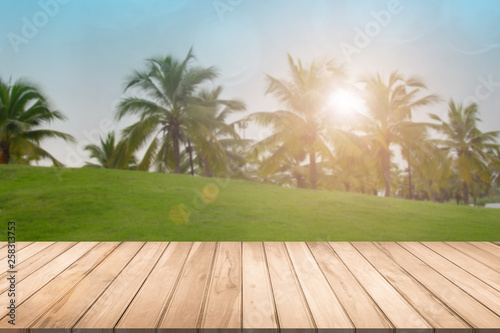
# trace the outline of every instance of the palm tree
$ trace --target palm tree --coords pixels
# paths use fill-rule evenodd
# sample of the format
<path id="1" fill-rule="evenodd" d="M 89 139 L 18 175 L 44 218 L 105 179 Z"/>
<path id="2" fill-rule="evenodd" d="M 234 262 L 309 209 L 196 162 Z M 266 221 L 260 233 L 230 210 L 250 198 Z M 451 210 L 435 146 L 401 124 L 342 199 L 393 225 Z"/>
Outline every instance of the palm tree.
<path id="1" fill-rule="evenodd" d="M 192 128 L 187 135 L 187 139 L 188 145 L 186 149 L 189 154 L 191 167 L 191 172 L 193 175 L 192 154 L 194 151 L 205 171 L 205 176 L 211 177 L 215 174 L 219 174 L 226 173 L 227 169 L 228 163 L 239 163 L 245 158 L 237 151 L 245 144 L 246 140 L 242 140 L 235 129 L 236 123 L 230 124 L 227 123 L 228 117 L 234 114 L 245 110 L 245 104 L 238 100 L 227 100 L 221 99 L 222 87 L 218 86 L 211 90 L 203 89 L 196 95 L 195 99 L 198 104 L 210 106 L 206 108 L 206 118 L 204 122 L 205 129 L 201 129 Z"/>
<path id="2" fill-rule="evenodd" d="M 425 137 L 426 125 L 421 123 L 415 123 L 410 120 L 413 109 L 436 102 L 440 99 L 434 94 L 418 98 L 418 94 L 426 87 L 417 77 L 406 78 L 395 70 L 390 76 L 386 84 L 379 73 L 363 81 L 366 85 L 364 89 L 365 96 L 368 107 L 369 117 L 365 118 L 365 123 L 361 126 L 362 130 L 371 136 L 373 148 L 377 155 L 378 165 L 385 183 L 385 197 L 391 196 L 391 144 L 400 144 L 407 152 L 416 147 L 412 143 Z M 409 173 L 412 167 L 409 163 Z"/>
<path id="3" fill-rule="evenodd" d="M 106 168 L 113 169 L 122 168 L 118 163 L 118 158 L 121 147 L 124 143 L 123 141 L 116 143 L 116 136 L 115 132 L 109 132 L 105 139 L 100 138 L 100 145 L 92 144 L 87 145 L 83 148 L 90 153 L 90 157 L 98 160 L 98 165 L 87 161 L 86 166 L 93 167 Z M 135 162 L 135 158 L 131 155 L 125 168 L 129 169 L 134 167 Z"/>
<path id="4" fill-rule="evenodd" d="M 490 194 L 495 195 L 495 193 L 499 191 L 500 189 L 500 166 L 498 165 L 492 165 L 493 179 L 495 180 L 491 183 L 490 190 Z M 500 160 L 500 144 L 499 146 L 489 149 L 488 154 L 495 157 L 496 159 Z"/>
<path id="5" fill-rule="evenodd" d="M 10 162 L 27 163 L 30 161 L 37 161 L 44 158 L 49 158 L 55 167 L 63 165 L 48 152 L 40 147 L 40 143 L 43 139 L 50 138 L 61 138 L 66 141 L 74 141 L 73 137 L 68 134 L 53 130 L 40 128 L 41 126 L 48 125 L 55 120 L 66 120 L 65 116 L 60 112 L 51 108 L 47 99 L 38 86 L 24 79 L 20 79 L 12 83 L 3 81 L 0 77 L 0 164 L 9 164 Z"/>
<path id="6" fill-rule="evenodd" d="M 442 202 L 455 196 L 457 189 L 457 178 L 455 177 L 449 155 L 438 147 L 433 140 L 428 140 L 423 142 L 424 147 L 420 147 L 412 151 L 412 165 L 414 170 L 412 180 L 414 191 L 418 198 Z"/>
<path id="7" fill-rule="evenodd" d="M 216 78 L 218 74 L 213 67 L 206 68 L 189 66 L 190 61 L 195 57 L 190 49 L 184 60 L 179 61 L 171 56 L 152 58 L 146 61 L 147 71 L 135 71 L 128 79 L 125 91 L 135 90 L 142 92 L 142 97 L 133 96 L 122 99 L 117 114 L 118 120 L 127 115 L 140 115 L 140 120 L 125 129 L 123 133 L 126 139 L 126 151 L 121 155 L 128 156 L 148 141 L 152 139 L 141 162 L 137 165 L 139 170 L 148 170 L 154 163 L 158 170 L 163 172 L 172 170 L 176 173 L 181 173 L 181 145 L 186 142 L 189 146 L 195 138 L 202 136 L 216 142 L 215 135 L 212 131 L 213 109 L 219 105 L 226 103 L 221 100 L 204 101 L 197 95 L 200 86 Z"/>
<path id="8" fill-rule="evenodd" d="M 332 67 L 331 63 L 321 64 L 312 63 L 309 67 L 303 67 L 299 59 L 297 65 L 289 54 L 288 57 L 291 74 L 291 79 L 284 79 L 280 80 L 267 74 L 267 89 L 266 94 L 272 94 L 286 109 L 272 112 L 258 112 L 250 115 L 242 121 L 253 121 L 262 126 L 271 126 L 274 133 L 254 145 L 254 150 L 260 153 L 270 150 L 270 154 L 266 159 L 262 166 L 265 174 L 270 174 L 281 168 L 283 164 L 300 156 L 308 157 L 309 163 L 310 188 L 317 189 L 317 157 L 328 157 L 333 158 L 328 142 L 328 128 L 325 110 L 328 97 L 335 82 L 344 77 L 343 71 L 339 68 Z"/>
<path id="9" fill-rule="evenodd" d="M 438 116 L 434 114 L 430 115 L 432 119 L 441 122 L 433 127 L 441 132 L 446 138 L 435 140 L 441 147 L 453 157 L 453 164 L 462 184 L 463 197 L 465 205 L 469 205 L 469 197 L 472 184 L 475 178 L 487 184 L 491 183 L 492 179 L 492 166 L 496 167 L 500 166 L 500 159 L 489 152 L 499 148 L 496 139 L 500 133 L 500 131 L 481 132 L 477 127 L 477 123 L 481 121 L 479 117 L 479 113 L 477 104 L 473 103 L 465 107 L 462 104 L 456 105 L 452 99 L 449 103 L 448 116 L 448 122 L 444 121 Z"/>

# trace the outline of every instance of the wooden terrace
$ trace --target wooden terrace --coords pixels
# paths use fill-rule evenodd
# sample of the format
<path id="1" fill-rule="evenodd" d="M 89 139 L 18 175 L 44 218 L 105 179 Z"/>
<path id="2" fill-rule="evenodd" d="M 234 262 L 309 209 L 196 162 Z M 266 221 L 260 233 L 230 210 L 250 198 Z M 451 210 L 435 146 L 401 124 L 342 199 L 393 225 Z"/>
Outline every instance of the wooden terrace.
<path id="1" fill-rule="evenodd" d="M 46 242 L 17 242 L 17 264 L 15 268 L 15 326 L 9 323 L 10 288 L 6 242 L 0 244 L 0 332 L 115 332 L 244 333 L 288 332 L 292 333 L 363 332 L 443 332 L 500 332 L 500 244 L 492 242 L 328 242 Z"/>

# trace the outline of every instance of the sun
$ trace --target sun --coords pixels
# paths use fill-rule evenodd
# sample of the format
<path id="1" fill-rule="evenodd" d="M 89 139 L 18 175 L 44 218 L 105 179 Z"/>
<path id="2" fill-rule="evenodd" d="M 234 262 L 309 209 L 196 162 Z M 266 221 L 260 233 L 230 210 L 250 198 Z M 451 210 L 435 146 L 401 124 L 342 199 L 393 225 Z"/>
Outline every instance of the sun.
<path id="1" fill-rule="evenodd" d="M 357 113 L 365 113 L 366 106 L 364 101 L 358 96 L 354 92 L 344 89 L 340 89 L 335 91 L 330 95 L 328 104 L 334 113 L 343 116 L 350 116 Z"/>

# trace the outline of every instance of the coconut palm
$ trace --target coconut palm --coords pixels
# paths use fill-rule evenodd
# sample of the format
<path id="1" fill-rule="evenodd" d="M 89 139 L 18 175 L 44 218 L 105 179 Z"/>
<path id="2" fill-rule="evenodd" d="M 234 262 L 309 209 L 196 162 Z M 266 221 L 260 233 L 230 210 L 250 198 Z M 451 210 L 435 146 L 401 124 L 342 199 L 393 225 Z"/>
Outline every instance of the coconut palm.
<path id="1" fill-rule="evenodd" d="M 91 158 L 95 158 L 98 162 L 97 164 L 89 162 L 86 163 L 86 166 L 91 167 L 107 168 L 111 169 L 122 168 L 118 163 L 118 157 L 121 147 L 125 143 L 122 141 L 116 143 L 116 136 L 115 132 L 109 132 L 104 140 L 101 136 L 99 145 L 93 144 L 86 145 L 83 149 L 89 152 Z M 134 167 L 135 163 L 135 158 L 130 155 L 127 165 L 124 167 L 129 169 Z"/>
<path id="2" fill-rule="evenodd" d="M 386 84 L 379 73 L 361 82 L 366 84 L 364 92 L 369 115 L 359 128 L 370 135 L 380 171 L 385 183 L 385 196 L 391 196 L 391 145 L 398 144 L 408 150 L 415 149 L 414 142 L 421 140 L 425 137 L 426 124 L 411 122 L 411 116 L 413 109 L 436 102 L 440 99 L 433 94 L 422 97 L 417 96 L 427 87 L 416 77 L 406 78 L 397 71 L 393 71 L 390 75 Z M 408 169 L 411 171 L 411 164 Z"/>
<path id="3" fill-rule="evenodd" d="M 448 154 L 439 149 L 433 140 L 428 140 L 421 143 L 425 146 L 413 150 L 411 156 L 413 170 L 412 177 L 412 185 L 414 190 L 414 194 L 417 198 L 442 202 L 451 198 L 456 194 L 457 188 L 457 179 L 455 176 L 450 158 Z"/>
<path id="4" fill-rule="evenodd" d="M 53 130 L 41 128 L 56 120 L 65 120 L 66 118 L 61 112 L 52 109 L 46 97 L 37 85 L 24 79 L 20 79 L 12 83 L 3 81 L 0 77 L 0 164 L 8 164 L 12 162 L 19 163 L 27 163 L 45 158 L 50 159 L 55 167 L 63 165 L 48 152 L 39 146 L 41 141 L 48 138 L 60 138 L 66 141 L 74 141 L 73 137 L 68 134 Z"/>
<path id="5" fill-rule="evenodd" d="M 474 179 L 480 180 L 486 184 L 490 184 L 493 180 L 494 175 L 492 173 L 493 167 L 499 168 L 500 164 L 500 159 L 490 152 L 493 151 L 499 147 L 496 141 L 500 131 L 481 132 L 477 127 L 477 123 L 481 121 L 479 117 L 479 113 L 477 104 L 473 103 L 465 107 L 461 104 L 457 105 L 452 99 L 449 103 L 448 115 L 448 122 L 444 121 L 438 115 L 430 114 L 431 118 L 439 122 L 441 122 L 433 127 L 441 132 L 446 138 L 436 140 L 443 150 L 449 153 L 453 159 L 453 164 L 458 176 L 462 183 L 462 192 L 465 205 L 469 205 L 469 197 L 472 184 Z"/>
<path id="6" fill-rule="evenodd" d="M 195 100 L 198 104 L 203 105 L 212 106 L 206 108 L 206 118 L 204 122 L 204 126 L 208 131 L 200 130 L 193 128 L 187 135 L 187 145 L 186 150 L 189 155 L 191 173 L 193 173 L 193 152 L 194 152 L 204 170 L 205 176 L 210 177 L 216 174 L 227 174 L 227 168 L 229 163 L 235 163 L 240 164 L 244 159 L 240 152 L 237 152 L 248 140 L 242 140 L 235 129 L 236 124 L 227 124 L 228 118 L 234 114 L 245 110 L 245 104 L 238 100 L 226 100 L 221 98 L 222 86 L 218 86 L 211 90 L 207 89 L 203 89 L 196 95 Z"/>
<path id="7" fill-rule="evenodd" d="M 494 180 L 491 184 L 490 190 L 490 194 L 495 195 L 495 194 L 499 189 L 500 191 L 500 166 L 498 166 L 492 165 L 493 178 Z M 496 159 L 500 159 L 500 144 L 499 146 L 489 149 L 488 154 L 493 155 Z"/>
<path id="8" fill-rule="evenodd" d="M 299 156 L 308 157 L 310 186 L 314 190 L 317 186 L 317 157 L 328 158 L 333 158 L 328 141 L 328 131 L 326 109 L 328 97 L 335 82 L 344 77 L 342 69 L 333 67 L 331 63 L 321 64 L 313 63 L 308 67 L 303 67 L 300 59 L 296 64 L 289 54 L 288 56 L 291 78 L 281 80 L 266 74 L 267 86 L 266 94 L 272 94 L 282 105 L 285 109 L 272 112 L 258 112 L 250 115 L 243 121 L 253 121 L 262 126 L 271 126 L 273 133 L 256 144 L 253 149 L 259 153 L 270 152 L 262 165 L 264 174 L 270 174 L 282 168 L 283 164 L 290 161 L 291 156 L 294 161 Z M 301 164 L 306 161 L 296 161 Z"/>
<path id="9" fill-rule="evenodd" d="M 222 104 L 230 104 L 222 100 L 214 99 L 207 101 L 198 96 L 200 86 L 216 78 L 218 74 L 213 67 L 206 68 L 190 66 L 190 61 L 194 59 L 191 49 L 184 60 L 180 61 L 171 56 L 152 58 L 146 61 L 146 71 L 135 71 L 128 79 L 125 91 L 135 90 L 143 93 L 141 97 L 132 96 L 126 97 L 120 102 L 117 114 L 118 120 L 127 115 L 140 115 L 140 120 L 125 129 L 123 133 L 126 139 L 126 149 L 122 155 L 128 156 L 150 140 L 149 145 L 143 158 L 138 166 L 138 170 L 148 170 L 154 164 L 158 171 L 173 171 L 181 174 L 181 147 L 184 143 L 189 145 L 202 136 L 216 142 L 216 137 L 213 132 L 214 108 Z M 223 156 L 222 148 L 218 147 L 218 156 Z"/>

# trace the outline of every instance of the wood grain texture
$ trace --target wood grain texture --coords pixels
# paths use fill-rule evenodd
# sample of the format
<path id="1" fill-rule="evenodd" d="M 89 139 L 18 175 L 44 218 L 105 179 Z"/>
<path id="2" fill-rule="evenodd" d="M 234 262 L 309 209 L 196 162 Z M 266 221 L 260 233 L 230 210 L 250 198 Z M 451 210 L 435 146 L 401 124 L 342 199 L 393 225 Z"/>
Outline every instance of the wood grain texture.
<path id="1" fill-rule="evenodd" d="M 402 327 L 416 329 L 431 332 L 431 327 L 405 299 L 405 298 L 394 289 L 381 274 L 377 272 L 369 262 L 349 243 L 341 242 L 337 243 L 330 243 L 331 246 L 349 269 L 357 278 L 364 288 L 379 305 L 391 322 L 397 327 Z"/>
<path id="2" fill-rule="evenodd" d="M 43 266 L 21 281 L 16 286 L 17 291 L 16 294 L 16 300 L 19 305 L 21 303 L 31 296 L 52 279 L 58 275 L 92 248 L 98 244 L 95 242 L 91 242 L 87 243 L 78 243 L 62 253 L 54 259 L 50 261 L 50 264 Z M 8 304 L 9 299 L 7 290 L 0 295 L 0 304 Z M 0 310 L 0 317 L 3 317 L 7 312 L 7 308 Z M 22 271 L 19 271 L 19 275 L 22 275 Z"/>
<path id="3" fill-rule="evenodd" d="M 347 268 L 333 250 L 327 243 L 309 242 L 308 245 L 316 259 L 323 273 L 336 294 L 357 330 L 361 329 L 364 331 L 375 330 L 380 333 L 385 332 L 392 332 L 392 325 L 378 306 L 367 293 L 359 283 L 353 274 Z"/>
<path id="4" fill-rule="evenodd" d="M 116 242 L 100 243 L 76 261 L 60 274 L 44 286 L 28 299 L 19 306 L 18 310 L 19 314 L 17 321 L 16 326 L 21 327 L 29 327 L 35 322 L 56 303 L 70 290 L 79 284 L 82 279 L 91 271 L 120 244 Z M 3 317 L 0 321 L 0 328 L 4 328 L 13 327 L 8 323 L 9 317 Z"/>
<path id="5" fill-rule="evenodd" d="M 37 248 L 40 250 L 33 255 L 29 256 L 25 259 L 21 257 L 17 257 L 16 270 L 19 272 L 17 282 L 21 281 L 42 266 L 59 255 L 70 247 L 77 243 L 72 243 L 64 242 L 66 243 L 52 244 L 54 245 L 43 248 L 44 243 L 41 242 L 42 248 Z M 4 292 L 8 287 L 6 279 L 10 274 L 7 272 L 8 268 L 8 263 L 7 258 L 3 260 L 4 273 L 0 274 L 0 292 Z M 19 252 L 27 250 L 29 251 L 30 247 L 27 247 Z"/>
<path id="6" fill-rule="evenodd" d="M 304 296 L 296 277 L 283 243 L 268 242 L 270 243 L 265 243 L 265 247 L 273 292 L 280 328 L 292 332 L 296 329 L 300 329 L 301 332 L 313 332 L 316 327 Z"/>
<path id="7" fill-rule="evenodd" d="M 207 329 L 220 329 L 226 332 L 237 332 L 241 327 L 242 308 L 241 255 L 241 243 L 237 242 L 226 242 L 217 244 L 216 256 L 206 302 L 200 327 L 202 332 Z"/>
<path id="8" fill-rule="evenodd" d="M 373 244 L 364 242 L 360 243 L 352 243 L 356 248 L 389 283 L 416 309 L 422 317 L 436 329 L 447 329 L 451 328 L 456 329 L 471 329 L 460 318 L 451 311 L 417 280 L 408 275 L 401 267 L 388 257 Z"/>
<path id="9" fill-rule="evenodd" d="M 482 243 L 476 243 L 454 242 L 445 243 L 460 251 L 462 255 L 466 255 L 496 271 L 498 274 L 500 271 L 500 257 L 495 256 L 488 252 L 483 250 L 478 244 Z"/>
<path id="10" fill-rule="evenodd" d="M 328 329 L 346 329 L 344 330 L 335 330 L 341 332 L 353 332 L 353 326 L 349 318 L 345 312 L 341 304 L 325 278 L 306 244 L 302 242 L 287 242 L 286 247 L 299 282 L 317 327 Z"/>
<path id="11" fill-rule="evenodd" d="M 500 281 L 498 278 L 498 272 L 476 260 L 469 256 L 465 255 L 460 251 L 446 244 L 439 242 L 423 242 L 422 244 L 426 246 L 458 266 L 481 280 L 498 291 L 500 288 Z"/>
<path id="12" fill-rule="evenodd" d="M 116 327 L 122 332 L 128 332 L 128 329 L 137 329 L 157 326 L 165 309 L 167 303 L 171 296 L 176 285 L 177 280 L 193 243 L 178 242 L 169 244 L 169 245 L 159 260 L 137 296 L 136 296 Z"/>
<path id="13" fill-rule="evenodd" d="M 402 246 L 427 264 L 456 285 L 497 314 L 500 314 L 500 302 L 497 301 L 500 299 L 500 292 L 499 292 L 481 280 L 460 267 L 454 264 L 435 252 L 431 250 L 427 247 L 419 243 L 402 243 Z"/>
<path id="14" fill-rule="evenodd" d="M 377 243 L 377 246 L 393 260 L 416 279 L 463 319 L 472 327 L 477 328 L 494 328 L 500 326 L 499 317 L 464 291 L 440 274 L 441 272 L 435 270 L 420 259 L 421 255 L 411 255 L 405 248 L 415 243 Z"/>
<path id="15" fill-rule="evenodd" d="M 243 269 L 242 286 L 243 296 L 242 309 L 243 313 L 242 324 L 243 329 L 250 330 L 258 330 L 263 333 L 277 332 L 278 325 L 271 284 L 263 244 L 254 242 L 244 242 L 242 248 L 242 261 Z"/>
<path id="16" fill-rule="evenodd" d="M 26 243 L 18 246 L 19 261 L 17 266 L 15 291 L 16 311 L 16 327 L 11 326 L 7 307 L 12 289 L 5 270 L 0 269 L 0 306 L 0 333 L 58 333 L 62 332 L 97 333 L 387 333 L 500 333 L 500 311 L 499 272 L 500 246 L 492 242 L 423 243 L 345 242 L 338 243 L 302 242 L 84 242 Z M 0 263 L 6 264 L 7 251 L 0 252 Z"/>
<path id="17" fill-rule="evenodd" d="M 17 269 L 19 264 L 28 259 L 34 255 L 42 251 L 49 246 L 53 244 L 53 242 L 39 242 L 35 243 L 25 243 L 29 245 L 21 249 L 17 248 L 16 251 L 16 262 L 15 264 Z M 0 272 L 5 272 L 9 269 L 8 266 L 8 258 L 6 257 L 0 261 Z M 7 249 L 4 250 L 7 252 Z"/>
<path id="18" fill-rule="evenodd" d="M 97 301 L 93 304 L 79 320 L 74 329 L 75 333 L 89 328 L 96 329 L 101 329 L 101 332 L 108 332 L 112 333 L 115 326 L 153 268 L 155 263 L 166 248 L 167 244 L 155 242 L 153 243 L 146 243 L 127 265 L 120 274 L 100 296 Z"/>
<path id="19" fill-rule="evenodd" d="M 482 249 L 482 250 L 487 252 L 498 258 L 500 258 L 500 246 L 495 245 L 494 243 L 488 242 L 473 242 L 469 244 L 471 244 Z"/>
<path id="20" fill-rule="evenodd" d="M 47 312 L 34 324 L 31 327 L 31 332 L 46 332 L 48 328 L 52 332 L 62 332 L 72 328 L 111 283 L 144 244 L 137 242 L 130 242 L 121 244 L 95 268 L 74 288 L 69 291 Z"/>
<path id="21" fill-rule="evenodd" d="M 199 328 L 200 321 L 200 317 L 205 300 L 206 291 L 209 283 L 212 272 L 212 266 L 216 247 L 216 243 L 212 242 L 195 242 L 192 247 L 181 276 L 180 280 L 164 316 L 163 320 L 159 324 L 159 329 L 188 329 Z"/>

